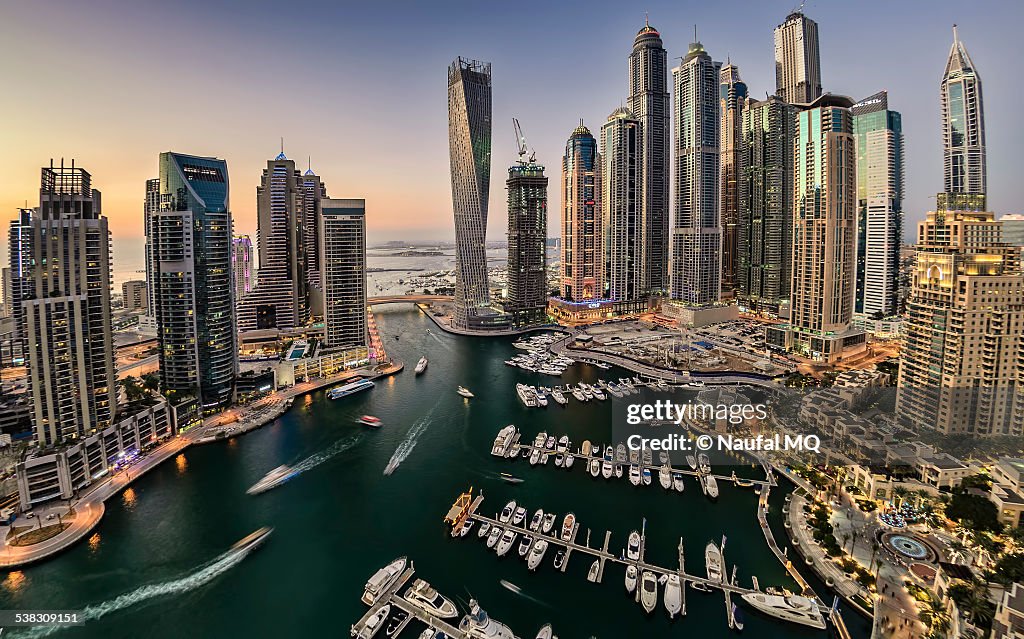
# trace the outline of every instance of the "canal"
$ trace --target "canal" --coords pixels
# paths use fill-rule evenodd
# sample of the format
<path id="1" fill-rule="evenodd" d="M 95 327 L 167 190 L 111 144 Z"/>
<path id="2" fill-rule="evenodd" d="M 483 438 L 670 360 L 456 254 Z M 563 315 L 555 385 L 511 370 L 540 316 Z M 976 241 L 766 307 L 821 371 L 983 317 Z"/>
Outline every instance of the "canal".
<path id="1" fill-rule="evenodd" d="M 726 536 L 726 562 L 738 565 L 738 582 L 793 587 L 790 579 L 766 547 L 757 522 L 754 490 L 723 482 L 717 503 L 707 500 L 691 477 L 683 494 L 668 493 L 656 485 L 634 488 L 624 479 L 592 479 L 579 463 L 570 470 L 497 459 L 488 454 L 495 432 L 513 422 L 530 438 L 538 431 L 569 435 L 574 443 L 610 441 L 610 402 L 525 409 L 514 394 L 516 381 L 551 384 L 554 378 L 532 374 L 503 364 L 513 353 L 512 339 L 464 338 L 441 333 L 426 316 L 407 305 L 377 308 L 376 322 L 388 348 L 407 363 L 406 371 L 378 382 L 374 390 L 332 402 L 321 393 L 297 399 L 294 407 L 276 422 L 238 439 L 192 448 L 142 478 L 121 496 L 110 499 L 104 519 L 91 538 L 50 561 L 2 576 L 0 609 L 85 609 L 89 623 L 52 634 L 66 637 L 295 636 L 348 636 L 348 629 L 366 610 L 359 600 L 366 577 L 399 555 L 409 556 L 418 574 L 463 607 L 471 596 L 524 639 L 531 639 L 542 624 L 551 622 L 561 639 L 599 637 L 728 636 L 722 595 L 687 591 L 688 616 L 669 621 L 662 605 L 650 617 L 625 593 L 622 568 L 609 566 L 600 585 L 585 580 L 590 561 L 575 554 L 565 574 L 552 569 L 553 550 L 534 574 L 514 551 L 500 559 L 475 534 L 452 540 L 441 520 L 456 496 L 471 487 L 486 496 L 481 512 L 493 514 L 512 498 L 532 511 L 574 512 L 581 524 L 580 541 L 592 529 L 591 545 L 599 546 L 606 530 L 612 530 L 611 552 L 621 552 L 629 532 L 647 522 L 647 560 L 654 564 L 676 566 L 678 538 L 684 538 L 688 571 L 703 573 L 703 547 Z M 745 637 L 825 637 L 824 633 L 772 620 L 746 608 Z M 258 496 L 246 496 L 246 489 L 280 464 L 298 465 L 306 470 L 279 488 Z M 227 551 L 235 541 L 263 525 L 276 529 L 262 549 L 240 559 Z M 578 365 L 568 371 L 561 382 L 619 377 L 625 372 Z M 354 422 L 362 414 L 378 415 L 386 426 L 370 431 Z M 427 372 L 418 377 L 410 370 L 422 354 L 431 360 Z M 382 472 L 398 450 L 404 459 L 392 476 Z M 500 472 L 511 472 L 527 480 L 516 486 L 500 481 Z M 455 393 L 457 384 L 470 388 L 477 397 L 467 401 Z M 783 496 L 780 489 L 773 494 L 773 516 L 778 518 Z M 414 622 L 402 634 L 415 639 L 421 628 Z M 867 636 L 862 622 L 850 628 L 858 639 Z M 504 587 L 499 579 L 519 586 L 519 594 Z M 44 632 L 22 631 L 19 636 L 44 636 Z M 738 467 L 739 473 L 755 476 L 751 468 Z"/>

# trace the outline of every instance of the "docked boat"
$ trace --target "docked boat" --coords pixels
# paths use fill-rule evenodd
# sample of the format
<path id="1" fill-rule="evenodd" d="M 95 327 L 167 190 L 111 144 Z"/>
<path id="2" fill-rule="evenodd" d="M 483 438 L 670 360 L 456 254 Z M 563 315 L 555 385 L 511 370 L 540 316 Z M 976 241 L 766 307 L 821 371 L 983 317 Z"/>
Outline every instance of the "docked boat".
<path id="1" fill-rule="evenodd" d="M 773 617 L 819 629 L 825 629 L 826 623 L 817 604 L 813 599 L 796 595 L 776 595 L 758 592 L 742 594 L 742 599 L 756 609 Z"/>
<path id="2" fill-rule="evenodd" d="M 549 404 L 546 397 L 543 393 L 535 392 L 536 401 L 538 406 L 545 407 Z"/>
<path id="3" fill-rule="evenodd" d="M 426 370 L 428 363 L 428 359 L 424 356 L 420 358 L 415 367 L 415 374 L 418 375 L 422 373 Z"/>
<path id="4" fill-rule="evenodd" d="M 421 579 L 416 579 L 411 588 L 403 595 L 407 602 L 429 614 L 445 619 L 449 619 L 458 616 L 458 610 L 451 601 L 439 593 L 427 582 Z"/>
<path id="5" fill-rule="evenodd" d="M 387 625 L 385 632 L 385 636 L 390 638 L 395 636 L 407 625 L 409 616 L 404 610 L 398 610 Z"/>
<path id="6" fill-rule="evenodd" d="M 685 488 L 684 475 L 677 472 L 672 474 L 672 482 L 674 490 L 678 492 L 683 492 Z"/>
<path id="7" fill-rule="evenodd" d="M 542 452 L 540 448 L 534 448 L 530 454 L 529 461 L 530 465 L 537 465 L 540 461 L 541 456 Z"/>
<path id="8" fill-rule="evenodd" d="M 466 388 L 462 386 L 458 386 L 457 393 L 461 396 L 465 398 L 473 398 L 474 394 Z"/>
<path id="9" fill-rule="evenodd" d="M 486 544 L 488 548 L 492 548 L 496 545 L 502 534 L 503 530 L 501 527 L 494 525 L 496 526 L 492 526 L 489 534 L 487 538 Z"/>
<path id="10" fill-rule="evenodd" d="M 641 452 L 642 461 L 644 466 L 649 466 L 653 465 L 653 454 L 651 449 L 647 448 L 643 448 Z"/>
<path id="11" fill-rule="evenodd" d="M 580 402 L 587 402 L 589 398 L 587 398 L 581 390 L 577 387 L 571 387 L 570 390 L 571 394 Z"/>
<path id="12" fill-rule="evenodd" d="M 742 631 L 744 627 L 744 620 L 743 616 L 735 603 L 733 603 L 732 608 L 733 624 L 734 628 L 738 631 Z"/>
<path id="13" fill-rule="evenodd" d="M 533 516 L 528 527 L 529 531 L 535 532 L 539 530 L 542 524 L 544 517 L 544 512 L 542 509 L 538 509 Z"/>
<path id="14" fill-rule="evenodd" d="M 614 473 L 616 478 L 620 478 L 622 477 L 624 472 L 622 464 L 616 464 L 614 469 Z"/>
<path id="15" fill-rule="evenodd" d="M 282 465 L 270 471 L 261 479 L 247 490 L 247 494 L 254 495 L 267 491 L 280 485 L 287 481 L 295 475 L 297 471 L 286 465 Z"/>
<path id="16" fill-rule="evenodd" d="M 490 522 L 484 521 L 481 526 L 478 530 L 478 537 L 482 538 L 486 537 L 490 531 L 491 526 Z"/>
<path id="17" fill-rule="evenodd" d="M 459 622 L 459 628 L 468 639 L 517 639 L 509 627 L 502 623 L 490 618 L 486 612 L 481 608 L 475 599 L 470 599 L 469 606 L 469 613 Z"/>
<path id="18" fill-rule="evenodd" d="M 617 462 L 622 463 L 626 463 L 627 459 L 627 447 L 621 443 L 616 446 L 615 453 L 615 458 Z"/>
<path id="19" fill-rule="evenodd" d="M 374 382 L 363 379 L 364 380 L 353 381 L 332 389 L 328 391 L 327 395 L 330 400 L 339 399 L 374 387 Z"/>
<path id="20" fill-rule="evenodd" d="M 542 539 L 535 542 L 529 552 L 528 563 L 528 569 L 532 571 L 536 569 L 541 562 L 548 547 L 548 542 Z"/>
<path id="21" fill-rule="evenodd" d="M 568 403 L 568 400 L 560 390 L 556 388 L 552 390 L 551 395 L 554 400 L 560 405 L 564 405 Z"/>
<path id="22" fill-rule="evenodd" d="M 697 470 L 697 462 L 696 458 L 692 455 L 686 455 L 686 463 L 690 466 L 691 470 Z"/>
<path id="23" fill-rule="evenodd" d="M 543 520 L 541 530 L 545 534 L 550 533 L 554 527 L 557 517 L 556 513 L 547 513 L 543 516 Z"/>
<path id="24" fill-rule="evenodd" d="M 705 453 L 699 453 L 698 458 L 698 465 L 701 472 L 706 474 L 711 472 L 711 468 L 710 461 L 708 457 Z"/>
<path id="25" fill-rule="evenodd" d="M 631 465 L 629 472 L 629 480 L 632 485 L 636 486 L 640 485 L 641 481 L 641 471 L 639 467 L 635 465 Z"/>
<path id="26" fill-rule="evenodd" d="M 571 453 L 567 453 L 563 465 L 566 468 L 571 468 L 574 462 L 575 456 Z"/>
<path id="27" fill-rule="evenodd" d="M 561 532 L 561 537 L 563 541 L 568 541 L 572 535 L 576 524 L 576 520 L 574 514 L 570 512 L 564 517 Z"/>
<path id="28" fill-rule="evenodd" d="M 464 537 L 468 535 L 474 525 L 474 520 L 467 520 L 462 526 L 459 532 L 460 537 Z"/>
<path id="29" fill-rule="evenodd" d="M 607 397 L 599 387 L 595 386 L 590 386 L 591 392 L 594 397 L 599 400 L 603 401 L 607 399 Z"/>
<path id="30" fill-rule="evenodd" d="M 515 440 L 516 429 L 514 425 L 509 424 L 498 431 L 493 444 L 491 454 L 498 457 L 503 457 L 507 456 L 511 446 Z"/>
<path id="31" fill-rule="evenodd" d="M 600 449 L 599 445 L 592 443 L 591 446 L 591 450 L 590 452 L 591 456 L 597 457 L 600 456 Z"/>
<path id="32" fill-rule="evenodd" d="M 705 554 L 706 570 L 708 579 L 714 582 L 721 582 L 723 577 L 722 566 L 723 568 L 723 560 L 721 551 L 718 545 L 713 540 L 706 545 Z"/>
<path id="33" fill-rule="evenodd" d="M 498 518 L 501 523 L 508 523 L 512 517 L 516 510 L 517 506 L 516 502 L 513 500 L 508 502 L 501 512 Z"/>
<path id="34" fill-rule="evenodd" d="M 637 569 L 635 565 L 631 564 L 627 566 L 625 574 L 625 585 L 627 592 L 632 593 L 635 591 L 637 583 Z"/>
<path id="35" fill-rule="evenodd" d="M 527 385 L 520 383 L 516 383 L 516 393 L 519 398 L 526 407 L 537 407 L 537 402 L 536 397 L 529 389 Z"/>
<path id="36" fill-rule="evenodd" d="M 368 415 L 362 415 L 356 422 L 360 424 L 372 428 L 380 428 L 384 423 L 378 418 L 374 416 Z"/>
<path id="37" fill-rule="evenodd" d="M 651 471 L 649 467 L 644 467 L 642 470 L 642 481 L 644 485 L 650 485 L 652 482 L 652 475 Z"/>
<path id="38" fill-rule="evenodd" d="M 522 524 L 525 520 L 527 512 L 526 507 L 520 506 L 515 509 L 512 520 L 512 523 L 517 526 Z"/>
<path id="39" fill-rule="evenodd" d="M 658 590 L 657 578 L 653 572 L 645 570 L 641 574 L 640 595 L 641 605 L 647 613 L 652 613 L 657 604 Z"/>
<path id="40" fill-rule="evenodd" d="M 518 548 L 518 553 L 521 557 L 525 557 L 529 551 L 533 543 L 533 537 L 528 535 L 523 535 Z"/>
<path id="41" fill-rule="evenodd" d="M 601 462 L 597 459 L 591 459 L 589 463 L 589 471 L 592 476 L 596 477 L 600 474 L 601 470 Z"/>
<path id="42" fill-rule="evenodd" d="M 518 535 L 515 531 L 510 528 L 505 531 L 497 545 L 496 549 L 498 556 L 504 556 L 512 547 L 514 545 Z"/>
<path id="43" fill-rule="evenodd" d="M 671 490 L 672 486 L 671 474 L 668 466 L 662 466 L 659 470 L 659 482 L 662 487 L 667 490 Z"/>
<path id="44" fill-rule="evenodd" d="M 558 440 L 557 444 L 557 448 L 558 452 L 563 452 L 563 453 L 567 451 L 570 443 L 569 439 L 567 435 L 562 435 Z"/>
<path id="45" fill-rule="evenodd" d="M 639 560 L 641 538 L 639 532 L 633 529 L 629 535 L 628 539 L 627 554 L 627 558 L 632 561 L 635 561 Z"/>
<path id="46" fill-rule="evenodd" d="M 677 574 L 669 574 L 664 589 L 664 605 L 670 618 L 672 618 L 681 611 L 682 603 L 682 592 L 680 579 Z"/>
<path id="47" fill-rule="evenodd" d="M 554 450 L 556 447 L 556 441 L 555 436 L 551 435 L 546 438 L 544 446 L 546 450 Z"/>
<path id="48" fill-rule="evenodd" d="M 671 462 L 670 457 L 667 451 L 661 450 L 663 451 L 659 451 L 659 461 L 661 465 L 666 466 L 670 466 Z"/>
<path id="49" fill-rule="evenodd" d="M 551 624 L 545 624 L 538 632 L 536 639 L 553 639 L 553 630 Z"/>
<path id="50" fill-rule="evenodd" d="M 709 498 L 713 499 L 717 499 L 719 493 L 718 486 L 716 478 L 712 475 L 705 475 L 706 482 L 705 483 L 706 493 Z"/>
<path id="51" fill-rule="evenodd" d="M 608 479 L 612 477 L 614 470 L 612 462 L 607 460 L 603 460 L 601 467 L 601 473 L 604 478 Z"/>
<path id="52" fill-rule="evenodd" d="M 386 604 L 376 611 L 365 623 L 363 627 L 356 636 L 356 639 L 372 639 L 380 630 L 384 625 L 386 619 L 390 613 L 391 608 L 391 604 Z"/>
<path id="53" fill-rule="evenodd" d="M 592 583 L 597 581 L 600 571 L 600 560 L 594 560 L 588 571 L 587 580 Z"/>
<path id="54" fill-rule="evenodd" d="M 565 548 L 559 548 L 556 553 L 555 558 L 553 563 L 555 570 L 561 570 L 565 560 L 567 554 Z"/>
<path id="55" fill-rule="evenodd" d="M 629 459 L 630 464 L 638 465 L 640 462 L 640 455 L 638 449 L 630 449 L 628 453 Z"/>

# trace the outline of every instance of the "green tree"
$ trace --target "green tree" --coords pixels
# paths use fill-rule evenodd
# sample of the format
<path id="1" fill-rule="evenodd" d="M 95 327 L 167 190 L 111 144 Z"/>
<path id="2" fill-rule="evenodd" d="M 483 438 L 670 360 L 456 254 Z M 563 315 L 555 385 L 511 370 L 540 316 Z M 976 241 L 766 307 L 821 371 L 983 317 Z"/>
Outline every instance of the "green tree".
<path id="1" fill-rule="evenodd" d="M 945 513 L 947 517 L 959 523 L 965 528 L 972 531 L 980 531 L 997 532 L 1002 528 L 998 518 L 998 510 L 992 502 L 983 497 L 965 493 L 955 493 L 946 508 Z"/>

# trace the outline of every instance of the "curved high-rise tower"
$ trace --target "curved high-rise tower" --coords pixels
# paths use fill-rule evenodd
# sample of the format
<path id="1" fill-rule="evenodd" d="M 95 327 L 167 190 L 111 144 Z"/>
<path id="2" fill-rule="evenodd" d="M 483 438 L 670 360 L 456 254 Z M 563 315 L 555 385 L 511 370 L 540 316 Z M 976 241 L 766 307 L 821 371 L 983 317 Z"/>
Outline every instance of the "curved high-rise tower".
<path id="1" fill-rule="evenodd" d="M 641 291 L 656 294 L 667 292 L 669 285 L 669 156 L 669 95 L 667 83 L 667 54 L 658 31 L 647 23 L 637 34 L 629 60 L 629 88 L 628 109 L 640 123 L 642 155 L 640 168 L 642 184 L 642 191 L 639 198 L 642 204 L 641 224 L 640 263 L 643 267 L 640 285 Z"/>
<path id="2" fill-rule="evenodd" d="M 592 301 L 600 298 L 603 288 L 602 208 L 601 161 L 596 140 L 582 121 L 568 139 L 562 167 L 562 198 L 561 293 L 564 300 L 570 302 Z"/>
<path id="3" fill-rule="evenodd" d="M 453 325 L 460 328 L 468 328 L 481 310 L 489 308 L 489 294 L 485 245 L 491 157 L 491 64 L 459 57 L 448 68 L 449 137 L 453 208 L 456 234 L 456 278 Z"/>
<path id="4" fill-rule="evenodd" d="M 948 194 L 986 195 L 986 163 L 984 117 L 981 80 L 965 47 L 959 40 L 955 24 L 953 31 L 954 38 L 940 86 L 944 157 L 944 192 Z"/>

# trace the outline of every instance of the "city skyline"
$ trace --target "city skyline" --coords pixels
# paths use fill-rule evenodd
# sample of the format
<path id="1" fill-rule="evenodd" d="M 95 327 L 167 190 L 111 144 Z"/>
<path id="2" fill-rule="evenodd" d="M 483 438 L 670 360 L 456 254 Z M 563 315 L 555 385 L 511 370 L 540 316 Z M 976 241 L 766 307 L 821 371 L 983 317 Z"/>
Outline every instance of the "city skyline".
<path id="1" fill-rule="evenodd" d="M 268 113 L 254 93 L 259 87 L 244 56 L 250 46 L 246 41 L 223 60 L 234 90 L 226 97 L 234 125 L 211 121 L 195 127 L 178 126 L 168 107 L 147 98 L 151 80 L 129 65 L 100 64 L 143 44 L 127 33 L 121 50 L 103 44 L 82 50 L 76 64 L 119 69 L 124 73 L 88 78 L 97 85 L 97 97 L 82 113 L 97 125 L 74 131 L 49 123 L 47 107 L 30 113 L 19 100 L 4 104 L 0 112 L 20 126 L 5 136 L 20 153 L 0 159 L 0 205 L 11 212 L 32 198 L 35 174 L 24 167 L 46 164 L 50 157 L 75 158 L 102 181 L 115 245 L 115 271 L 142 267 L 144 180 L 156 170 L 152 157 L 167 150 L 226 158 L 234 176 L 256 176 L 283 134 L 286 150 L 309 156 L 314 170 L 343 191 L 357 183 L 381 214 L 368 229 L 369 240 L 416 238 L 451 239 L 451 200 L 446 177 L 444 98 L 437 85 L 441 67 L 458 53 L 494 62 L 495 127 L 526 111 L 538 96 L 552 117 L 524 120 L 541 163 L 557 162 L 566 131 L 581 116 L 597 123 L 628 96 L 623 77 L 635 32 L 643 26 L 643 14 L 585 15 L 580 18 L 597 43 L 586 52 L 594 60 L 571 77 L 553 81 L 554 69 L 542 70 L 538 78 L 517 67 L 513 50 L 521 39 L 484 29 L 469 32 L 456 48 L 437 37 L 412 61 L 406 53 L 418 43 L 414 37 L 395 49 L 407 64 L 395 72 L 403 82 L 389 84 L 371 106 L 356 94 L 334 120 L 346 123 L 345 109 L 358 109 L 369 126 L 338 125 L 324 134 Z M 1007 29 L 1008 11 L 966 16 L 955 4 L 929 5 L 909 38 L 899 18 L 875 26 L 890 45 L 874 54 L 862 47 L 857 33 L 844 23 L 838 8 L 811 3 L 804 11 L 819 25 L 824 91 L 861 97 L 887 88 L 893 107 L 904 114 L 908 154 L 905 241 L 913 239 L 909 231 L 935 203 L 928 197 L 942 189 L 938 89 L 955 21 L 977 67 L 987 78 L 987 119 L 991 128 L 1009 122 L 1012 84 L 995 82 L 1021 46 Z M 686 13 L 666 5 L 650 7 L 650 22 L 660 31 L 671 59 L 683 54 L 695 21 L 707 49 L 741 67 L 752 96 L 759 97 L 774 87 L 773 26 L 783 23 L 790 6 L 756 7 L 739 18 L 725 21 L 704 9 Z M 361 53 L 294 38 L 286 32 L 280 38 L 297 56 L 336 60 L 327 76 L 314 85 L 306 108 L 318 116 L 337 109 L 338 88 L 359 82 Z M 1008 162 L 1015 136 L 989 136 L 990 208 L 998 213 L 1014 212 L 1013 204 L 1021 199 Z M 214 8 L 210 26 L 196 27 L 195 40 L 206 29 L 229 24 L 232 39 L 247 28 L 254 47 L 263 40 L 254 36 L 278 32 L 269 19 L 244 14 L 227 16 Z M 237 232 L 255 235 L 256 177 L 237 182 L 232 208 L 236 212 Z M 29 17 L 12 9 L 13 23 L 24 25 L 18 33 L 31 33 L 42 19 L 56 32 L 73 27 L 57 10 L 41 9 Z M 391 144 L 393 134 L 373 125 L 396 117 L 419 132 L 416 153 Z M 108 4 L 84 19 L 127 26 L 159 9 L 120 11 L 112 21 Z M 493 160 L 506 164 L 515 158 L 514 138 L 495 134 Z M 559 23 L 566 8 L 546 8 L 547 18 L 527 27 L 528 34 L 540 35 Z M 379 167 L 391 164 L 408 178 L 407 189 L 388 189 Z M 580 59 L 569 44 L 543 44 L 542 56 L 566 56 L 569 64 Z M 38 82 L 12 66 L 6 74 L 31 95 Z M 922 71 L 911 76 L 877 69 L 893 58 Z M 417 8 L 388 24 L 402 35 L 414 27 Z M 491 218 L 487 239 L 502 239 L 505 224 Z M 505 192 L 491 188 L 490 206 L 504 206 Z M 911 5 L 892 9 L 896 18 L 913 9 Z M 457 18 L 447 29 L 457 30 L 467 18 Z M 358 45 L 366 36 L 354 32 L 351 44 Z M 18 46 L 17 35 L 0 46 Z M 147 125 L 156 117 L 163 122 L 159 128 Z M 557 193 L 549 209 L 560 209 Z M 365 9 L 352 7 L 356 19 Z M 43 57 L 63 51 L 59 45 Z M 1010 14 L 1021 9 L 1007 3 Z M 320 127 L 323 117 L 310 117 Z"/>

